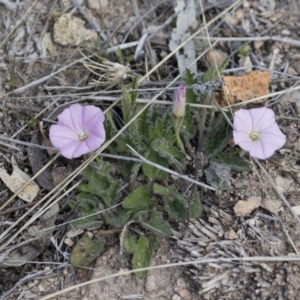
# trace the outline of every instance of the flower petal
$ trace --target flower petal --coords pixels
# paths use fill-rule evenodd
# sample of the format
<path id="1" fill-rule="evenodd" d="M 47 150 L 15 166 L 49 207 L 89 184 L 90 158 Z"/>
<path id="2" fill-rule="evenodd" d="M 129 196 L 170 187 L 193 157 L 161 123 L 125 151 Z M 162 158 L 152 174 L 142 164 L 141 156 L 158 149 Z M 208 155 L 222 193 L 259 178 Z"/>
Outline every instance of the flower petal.
<path id="1" fill-rule="evenodd" d="M 94 132 L 94 133 L 98 132 L 97 136 L 98 135 L 103 133 L 105 137 L 105 132 L 104 128 L 103 123 L 101 120 L 102 118 L 101 114 L 104 114 L 102 112 L 102 110 L 100 114 L 95 115 L 93 119 L 91 119 L 89 123 L 85 128 L 90 134 L 90 132 Z"/>
<path id="2" fill-rule="evenodd" d="M 78 148 L 75 148 L 73 152 L 73 156 L 71 157 L 75 158 L 79 157 L 83 155 L 92 151 L 93 150 L 90 150 L 86 142 L 85 140 L 85 142 L 81 142 L 77 147 Z"/>
<path id="3" fill-rule="evenodd" d="M 249 152 L 249 154 L 253 157 L 260 159 L 266 159 L 272 156 L 274 153 L 276 149 L 274 147 L 270 147 L 263 142 L 261 141 L 257 141 L 253 143 L 253 147 L 252 148 Z"/>
<path id="4" fill-rule="evenodd" d="M 100 108 L 97 107 L 92 105 L 88 105 L 83 107 L 83 116 L 85 129 L 88 129 L 94 126 L 95 126 L 96 123 L 103 123 L 105 120 L 105 116 L 103 112 Z"/>
<path id="5" fill-rule="evenodd" d="M 234 130 L 233 135 L 235 144 L 238 145 L 240 145 L 241 142 L 252 142 L 252 140 L 250 138 L 248 133 L 242 131 L 238 131 Z"/>
<path id="6" fill-rule="evenodd" d="M 265 107 L 260 107 L 262 108 L 254 108 L 249 110 L 249 112 L 251 116 L 253 124 L 252 125 L 252 129 L 255 130 L 259 131 L 259 132 L 271 126 L 276 122 L 275 120 L 275 116 L 274 111 L 270 109 Z"/>
<path id="7" fill-rule="evenodd" d="M 233 126 L 234 124 L 234 129 L 238 131 L 247 133 L 249 134 L 252 130 L 252 118 L 249 112 L 249 110 L 240 109 L 234 113 L 234 121 Z"/>
<path id="8" fill-rule="evenodd" d="M 101 109 L 95 106 L 90 105 L 86 106 L 82 106 L 78 104 L 74 104 L 65 109 L 58 117 L 59 121 L 57 125 L 52 125 L 50 129 L 49 136 L 51 141 L 54 146 L 60 149 L 62 155 L 68 158 L 75 158 L 97 149 L 104 143 L 106 135 L 103 123 L 105 119 L 105 116 Z M 77 134 L 87 132 L 88 136 L 87 141 L 80 141 Z"/>
<path id="9" fill-rule="evenodd" d="M 286 137 L 281 131 L 276 123 L 270 127 L 266 129 L 261 132 L 260 137 L 261 141 L 267 146 L 272 147 L 276 150 L 277 150 L 283 147 L 283 146 L 286 142 Z"/>
<path id="10" fill-rule="evenodd" d="M 104 143 L 105 139 L 105 138 L 93 136 L 93 137 L 88 139 L 85 141 L 90 152 L 96 150 Z"/>
<path id="11" fill-rule="evenodd" d="M 79 104 L 72 104 L 70 107 L 65 109 L 58 117 L 59 123 L 68 127 L 76 132 L 80 132 L 84 128 L 83 119 L 83 108 L 84 107 Z"/>
<path id="12" fill-rule="evenodd" d="M 66 144 L 62 147 L 60 149 L 61 154 L 65 157 L 69 159 L 75 158 L 80 156 L 85 153 L 75 156 L 74 154 L 80 146 L 81 146 L 82 142 L 77 142 L 79 143 L 74 143 Z"/>
<path id="13" fill-rule="evenodd" d="M 54 147 L 59 148 L 63 147 L 63 146 L 71 141 L 72 142 L 78 142 L 78 138 L 76 134 L 73 130 L 68 127 L 64 125 L 59 124 L 57 125 L 53 125 L 50 127 L 49 136 L 51 142 Z"/>
<path id="14" fill-rule="evenodd" d="M 92 134 L 92 136 L 99 137 L 105 139 L 106 135 L 105 130 L 103 124 L 104 123 L 99 123 L 97 124 L 93 127 L 89 129 L 88 129 L 90 137 Z"/>

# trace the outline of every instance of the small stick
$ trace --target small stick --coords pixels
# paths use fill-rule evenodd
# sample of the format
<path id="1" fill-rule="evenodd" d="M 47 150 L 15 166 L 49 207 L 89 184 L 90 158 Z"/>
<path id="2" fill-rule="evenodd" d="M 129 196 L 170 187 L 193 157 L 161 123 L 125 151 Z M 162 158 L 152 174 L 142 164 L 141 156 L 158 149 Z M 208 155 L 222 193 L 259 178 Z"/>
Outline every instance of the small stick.
<path id="1" fill-rule="evenodd" d="M 24 209 L 32 206 L 36 204 L 37 203 L 39 202 L 37 201 L 28 203 L 15 207 L 10 208 L 3 211 L 0 211 L 0 216 L 8 214 L 19 210 L 23 210 Z"/>

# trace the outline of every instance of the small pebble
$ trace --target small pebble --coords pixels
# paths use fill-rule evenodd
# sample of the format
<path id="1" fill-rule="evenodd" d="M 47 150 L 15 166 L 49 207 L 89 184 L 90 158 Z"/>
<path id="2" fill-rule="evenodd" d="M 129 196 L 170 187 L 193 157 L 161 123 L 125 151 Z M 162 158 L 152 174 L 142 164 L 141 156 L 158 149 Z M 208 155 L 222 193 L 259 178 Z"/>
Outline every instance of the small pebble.
<path id="1" fill-rule="evenodd" d="M 149 291 L 153 291 L 156 287 L 155 277 L 152 275 L 148 275 L 150 276 L 147 276 L 145 284 L 145 287 L 146 291 L 151 292 Z"/>

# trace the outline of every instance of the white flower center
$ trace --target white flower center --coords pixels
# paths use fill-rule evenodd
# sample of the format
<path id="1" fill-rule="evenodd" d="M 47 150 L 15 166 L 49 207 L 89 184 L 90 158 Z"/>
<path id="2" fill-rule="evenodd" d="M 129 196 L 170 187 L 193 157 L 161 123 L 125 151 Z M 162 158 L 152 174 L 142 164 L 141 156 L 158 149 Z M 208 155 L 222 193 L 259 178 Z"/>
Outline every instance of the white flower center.
<path id="1" fill-rule="evenodd" d="M 87 140 L 88 136 L 89 136 L 88 133 L 87 133 L 84 131 L 83 131 L 79 133 L 78 136 L 79 141 L 83 141 Z"/>
<path id="2" fill-rule="evenodd" d="M 252 141 L 258 141 L 260 139 L 260 135 L 259 132 L 255 131 L 251 131 L 249 135 L 249 136 Z"/>

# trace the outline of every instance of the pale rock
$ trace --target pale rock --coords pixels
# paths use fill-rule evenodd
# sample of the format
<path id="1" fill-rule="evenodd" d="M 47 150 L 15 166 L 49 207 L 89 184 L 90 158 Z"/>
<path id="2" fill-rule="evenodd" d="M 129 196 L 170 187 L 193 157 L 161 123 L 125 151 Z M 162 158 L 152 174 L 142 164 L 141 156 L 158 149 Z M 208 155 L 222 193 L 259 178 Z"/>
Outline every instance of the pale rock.
<path id="1" fill-rule="evenodd" d="M 87 234 L 89 237 L 90 238 L 92 239 L 94 236 L 92 232 L 88 231 Z"/>
<path id="2" fill-rule="evenodd" d="M 253 69 L 253 65 L 249 56 L 248 55 L 239 59 L 239 66 L 242 67 L 243 67 L 243 69 L 240 75 L 243 75 L 245 73 L 249 74 L 251 73 Z"/>
<path id="3" fill-rule="evenodd" d="M 236 26 L 239 22 L 238 18 L 235 17 L 231 15 L 227 15 L 225 18 L 225 21 L 231 25 Z"/>
<path id="4" fill-rule="evenodd" d="M 262 41 L 257 40 L 257 41 L 252 42 L 254 43 L 254 47 L 257 51 L 260 47 L 261 49 L 261 46 L 265 43 Z"/>
<path id="5" fill-rule="evenodd" d="M 239 20 L 243 20 L 244 18 L 244 13 L 243 9 L 238 9 L 235 14 L 236 18 Z"/>
<path id="6" fill-rule="evenodd" d="M 296 205 L 298 206 L 293 206 L 292 209 L 297 215 L 300 215 L 300 205 Z"/>
<path id="7" fill-rule="evenodd" d="M 230 240 L 234 240 L 239 238 L 235 231 L 232 229 L 228 230 L 230 231 L 225 232 L 224 236 L 225 238 L 226 239 Z"/>
<path id="8" fill-rule="evenodd" d="M 215 62 L 219 68 L 222 64 L 228 57 L 229 56 L 225 53 L 219 50 L 211 50 L 210 52 L 209 50 L 205 57 L 206 58 L 206 62 L 209 68 L 210 67 L 215 66 Z"/>
<path id="9" fill-rule="evenodd" d="M 68 238 L 72 238 L 77 236 L 83 233 L 84 231 L 81 229 L 73 229 L 75 230 L 71 230 L 66 233 L 66 235 Z"/>
<path id="10" fill-rule="evenodd" d="M 249 185 L 249 181 L 244 179 L 237 179 L 237 180 L 233 182 L 233 186 L 238 189 L 245 187 L 247 187 Z"/>
<path id="11" fill-rule="evenodd" d="M 273 214 L 278 214 L 279 210 L 280 210 L 281 206 L 282 205 L 280 200 L 276 199 L 270 199 L 267 197 L 262 200 L 261 208 L 262 207 L 264 208 Z"/>
<path id="12" fill-rule="evenodd" d="M 190 291 L 187 289 L 182 289 L 178 291 L 177 292 L 182 299 L 185 299 L 190 297 L 191 295 Z"/>
<path id="13" fill-rule="evenodd" d="M 280 191 L 284 193 L 285 192 L 286 192 L 290 189 L 292 182 L 292 180 L 290 180 L 281 176 L 277 176 L 275 179 L 275 182 L 277 187 Z"/>
<path id="14" fill-rule="evenodd" d="M 290 67 L 287 69 L 287 72 L 288 74 L 293 76 L 297 76 L 298 74 L 294 68 Z"/>
<path id="15" fill-rule="evenodd" d="M 151 275 L 147 276 L 145 284 L 145 287 L 146 291 L 150 292 L 151 291 L 155 290 L 156 288 L 156 284 L 155 277 L 154 275 Z"/>
<path id="16" fill-rule="evenodd" d="M 43 286 L 42 285 L 38 285 L 38 288 L 39 292 L 44 292 L 45 290 Z"/>
<path id="17" fill-rule="evenodd" d="M 236 203 L 234 207 L 234 211 L 236 216 L 243 217 L 248 215 L 255 209 L 260 206 L 261 201 L 261 197 L 257 197 L 253 196 L 255 197 L 250 197 L 248 200 L 244 201 L 241 200 Z"/>
<path id="18" fill-rule="evenodd" d="M 274 12 L 269 18 L 269 20 L 273 22 L 274 23 L 276 22 L 283 17 L 284 13 L 279 11 L 278 12 Z"/>
<path id="19" fill-rule="evenodd" d="M 95 41 L 97 38 L 97 32 L 87 29 L 84 26 L 85 22 L 82 20 L 69 14 L 63 14 L 57 21 L 54 25 L 53 33 L 54 41 L 59 44 L 63 46 L 78 46 L 84 41 Z"/>
<path id="20" fill-rule="evenodd" d="M 176 283 L 178 287 L 182 289 L 186 287 L 186 284 L 183 278 L 179 278 Z"/>
<path id="21" fill-rule="evenodd" d="M 70 238 L 65 238 L 64 243 L 69 247 L 73 247 L 74 245 L 74 243 L 72 239 Z"/>
<path id="22" fill-rule="evenodd" d="M 54 43 L 50 32 L 47 32 L 43 35 L 42 40 L 42 47 L 47 50 L 48 50 L 51 55 L 57 55 L 57 47 Z"/>
<path id="23" fill-rule="evenodd" d="M 281 34 L 284 35 L 290 35 L 291 33 L 289 30 L 285 29 L 283 30 L 282 30 Z"/>
<path id="24" fill-rule="evenodd" d="M 274 0 L 260 0 L 260 4 L 268 11 L 274 11 L 276 7 L 276 1 Z"/>
<path id="25" fill-rule="evenodd" d="M 108 0 L 88 0 L 88 7 L 91 9 L 100 10 L 105 11 L 108 6 Z"/>

